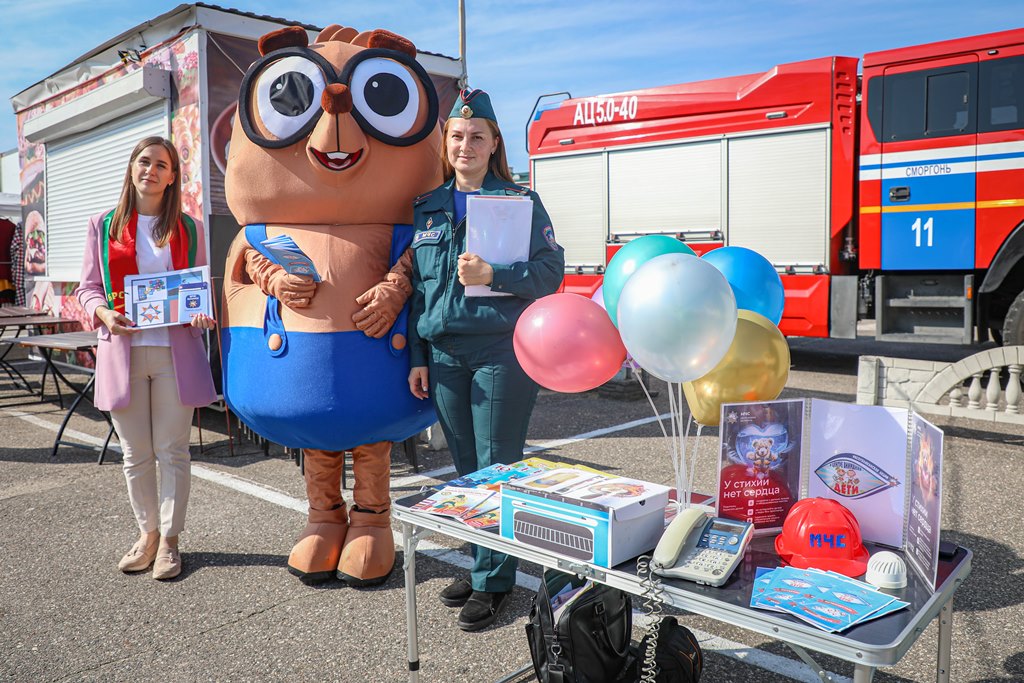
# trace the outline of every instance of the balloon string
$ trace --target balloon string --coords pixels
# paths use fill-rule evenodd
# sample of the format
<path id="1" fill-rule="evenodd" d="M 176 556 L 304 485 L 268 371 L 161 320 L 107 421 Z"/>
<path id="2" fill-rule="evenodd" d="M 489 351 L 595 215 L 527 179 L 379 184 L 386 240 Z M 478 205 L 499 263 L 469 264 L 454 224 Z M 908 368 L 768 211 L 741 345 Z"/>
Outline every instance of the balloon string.
<path id="1" fill-rule="evenodd" d="M 677 418 L 679 422 L 680 444 L 680 468 L 685 476 L 684 482 L 685 500 L 685 505 L 688 509 L 691 501 L 692 485 L 692 471 L 687 474 L 687 446 L 686 442 L 689 431 L 689 424 L 687 423 L 684 430 L 682 412 L 683 404 L 683 396 L 682 383 L 677 383 L 677 390 L 678 394 L 677 401 Z"/>
<path id="2" fill-rule="evenodd" d="M 692 481 L 695 476 L 696 464 L 699 456 L 700 438 L 703 427 L 699 422 L 696 422 L 696 429 L 690 464 L 690 480 Z M 687 427 L 687 431 L 689 434 L 689 426 L 690 422 L 695 422 L 691 413 Z M 692 487 L 690 493 L 692 497 Z"/>
<path id="3" fill-rule="evenodd" d="M 678 492 L 679 488 L 680 473 L 675 457 L 674 438 L 670 439 L 664 424 L 664 421 L 658 410 L 648 389 L 642 380 L 640 372 L 640 368 L 631 357 L 627 357 L 627 363 L 633 372 L 634 376 L 640 385 L 656 417 L 664 438 L 668 445 L 670 462 L 672 463 L 675 474 L 675 478 Z M 677 492 L 677 499 L 681 496 Z M 671 401 L 671 391 L 670 396 Z"/>
<path id="4" fill-rule="evenodd" d="M 667 380 L 667 390 L 669 401 L 671 430 L 672 434 L 669 442 L 671 446 L 671 458 L 675 475 L 677 495 L 677 502 L 681 505 L 684 488 L 684 479 L 685 472 L 679 467 L 679 433 L 677 417 L 677 406 L 673 389 L 672 383 Z"/>

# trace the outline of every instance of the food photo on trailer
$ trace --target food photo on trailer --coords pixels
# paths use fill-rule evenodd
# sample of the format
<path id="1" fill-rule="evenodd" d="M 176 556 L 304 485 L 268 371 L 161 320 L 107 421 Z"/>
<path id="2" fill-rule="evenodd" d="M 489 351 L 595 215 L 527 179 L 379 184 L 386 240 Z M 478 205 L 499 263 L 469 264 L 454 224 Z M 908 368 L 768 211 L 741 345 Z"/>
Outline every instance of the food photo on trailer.
<path id="1" fill-rule="evenodd" d="M 818 673 L 809 650 L 852 662 L 856 683 L 870 682 L 877 668 L 896 665 L 930 621 L 941 613 L 936 680 L 949 681 L 952 596 L 970 571 L 972 552 L 954 544 L 940 545 L 942 432 L 911 408 L 854 405 L 814 398 L 779 399 L 790 370 L 789 346 L 778 329 L 784 297 L 780 276 L 758 252 L 740 247 L 721 247 L 700 258 L 676 239 L 644 235 L 619 250 L 609 263 L 599 298 L 560 293 L 536 300 L 521 316 L 513 337 L 521 367 L 544 388 L 569 393 L 591 390 L 609 380 L 625 364 L 666 381 L 670 412 L 658 420 L 675 478 L 671 485 L 643 481 L 577 464 L 533 457 L 510 465 L 495 465 L 395 502 L 405 539 L 410 681 L 419 680 L 415 598 L 415 548 L 424 534 L 439 533 L 535 562 L 547 568 L 527 628 L 534 673 L 540 681 L 697 681 L 704 663 L 698 642 L 665 609 L 690 612 L 781 639 Z M 692 483 L 705 427 L 719 427 L 716 492 L 694 491 Z M 629 622 L 618 605 L 639 598 L 643 639 L 637 646 L 629 644 Z M 600 632 L 580 626 L 593 610 L 603 613 Z M 683 674 L 669 653 L 687 652 Z M 658 416 L 650 389 L 633 373 Z"/>

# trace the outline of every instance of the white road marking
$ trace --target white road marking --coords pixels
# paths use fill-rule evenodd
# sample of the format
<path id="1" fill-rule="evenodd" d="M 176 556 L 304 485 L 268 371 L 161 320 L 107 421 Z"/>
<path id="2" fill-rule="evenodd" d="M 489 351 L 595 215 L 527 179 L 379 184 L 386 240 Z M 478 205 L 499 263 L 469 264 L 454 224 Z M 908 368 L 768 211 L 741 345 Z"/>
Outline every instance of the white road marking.
<path id="1" fill-rule="evenodd" d="M 11 416 L 16 417 L 32 424 L 56 433 L 59 429 L 59 425 L 43 419 L 36 415 L 13 409 L 7 408 L 2 411 Z M 62 439 L 66 437 L 70 438 L 100 447 L 103 445 L 103 440 L 88 434 L 83 433 L 73 429 L 66 428 L 62 435 Z M 112 442 L 108 446 L 108 450 L 120 453 L 122 448 L 117 444 Z"/>
<path id="2" fill-rule="evenodd" d="M 803 683 L 820 683 L 821 679 L 803 662 L 764 651 L 699 630 L 692 629 L 705 652 L 713 652 Z M 261 484 L 197 464 L 192 462 L 192 472 L 196 477 L 299 513 L 307 514 L 308 503 Z M 471 568 L 473 560 L 469 555 L 433 542 L 422 540 L 418 543 L 417 550 L 432 558 L 467 570 Z M 524 453 L 537 452 L 650 423 L 659 418 L 653 417 L 634 421 L 527 448 Z M 34 415 L 11 409 L 2 409 L 1 412 L 54 432 L 58 430 L 60 426 Z M 539 587 L 539 578 L 517 571 L 517 585 L 534 593 Z M 102 446 L 103 440 L 91 435 L 66 429 L 65 434 L 83 442 Z M 424 473 L 416 477 L 406 477 L 405 480 L 424 480 L 451 472 L 454 468 L 445 468 Z M 852 679 L 830 672 L 824 672 L 833 683 L 852 683 Z M 393 533 L 397 544 L 404 545 L 403 535 L 397 531 Z"/>

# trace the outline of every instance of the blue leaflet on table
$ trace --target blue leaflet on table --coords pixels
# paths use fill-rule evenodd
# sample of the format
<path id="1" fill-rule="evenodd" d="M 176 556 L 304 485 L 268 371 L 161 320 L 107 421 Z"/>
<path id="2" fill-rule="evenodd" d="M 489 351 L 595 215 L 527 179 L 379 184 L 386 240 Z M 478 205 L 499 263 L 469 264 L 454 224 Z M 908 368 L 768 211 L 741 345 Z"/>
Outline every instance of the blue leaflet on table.
<path id="1" fill-rule="evenodd" d="M 751 607 L 786 612 L 825 631 L 838 632 L 860 623 L 906 607 L 908 603 L 899 601 L 867 584 L 835 573 L 811 569 L 802 570 L 791 567 L 784 567 L 762 573 L 761 567 L 755 580 L 750 602 Z"/>

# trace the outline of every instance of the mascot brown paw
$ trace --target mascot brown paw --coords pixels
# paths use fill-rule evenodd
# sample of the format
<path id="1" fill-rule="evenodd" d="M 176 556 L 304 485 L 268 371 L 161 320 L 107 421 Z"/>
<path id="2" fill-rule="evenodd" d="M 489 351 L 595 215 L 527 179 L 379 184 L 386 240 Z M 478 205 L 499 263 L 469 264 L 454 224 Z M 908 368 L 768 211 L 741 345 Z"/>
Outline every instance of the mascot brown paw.
<path id="1" fill-rule="evenodd" d="M 386 581 L 395 566 L 395 548 L 393 535 L 390 523 L 390 509 L 378 513 L 352 508 L 350 528 L 337 567 L 337 577 L 352 586 L 363 587 L 378 585 Z"/>
<path id="2" fill-rule="evenodd" d="M 332 578 L 338 566 L 348 530 L 348 523 L 345 505 L 333 510 L 323 511 L 310 509 L 306 526 L 290 553 L 288 563 L 289 571 L 297 576 L 305 583 L 318 583 Z"/>

